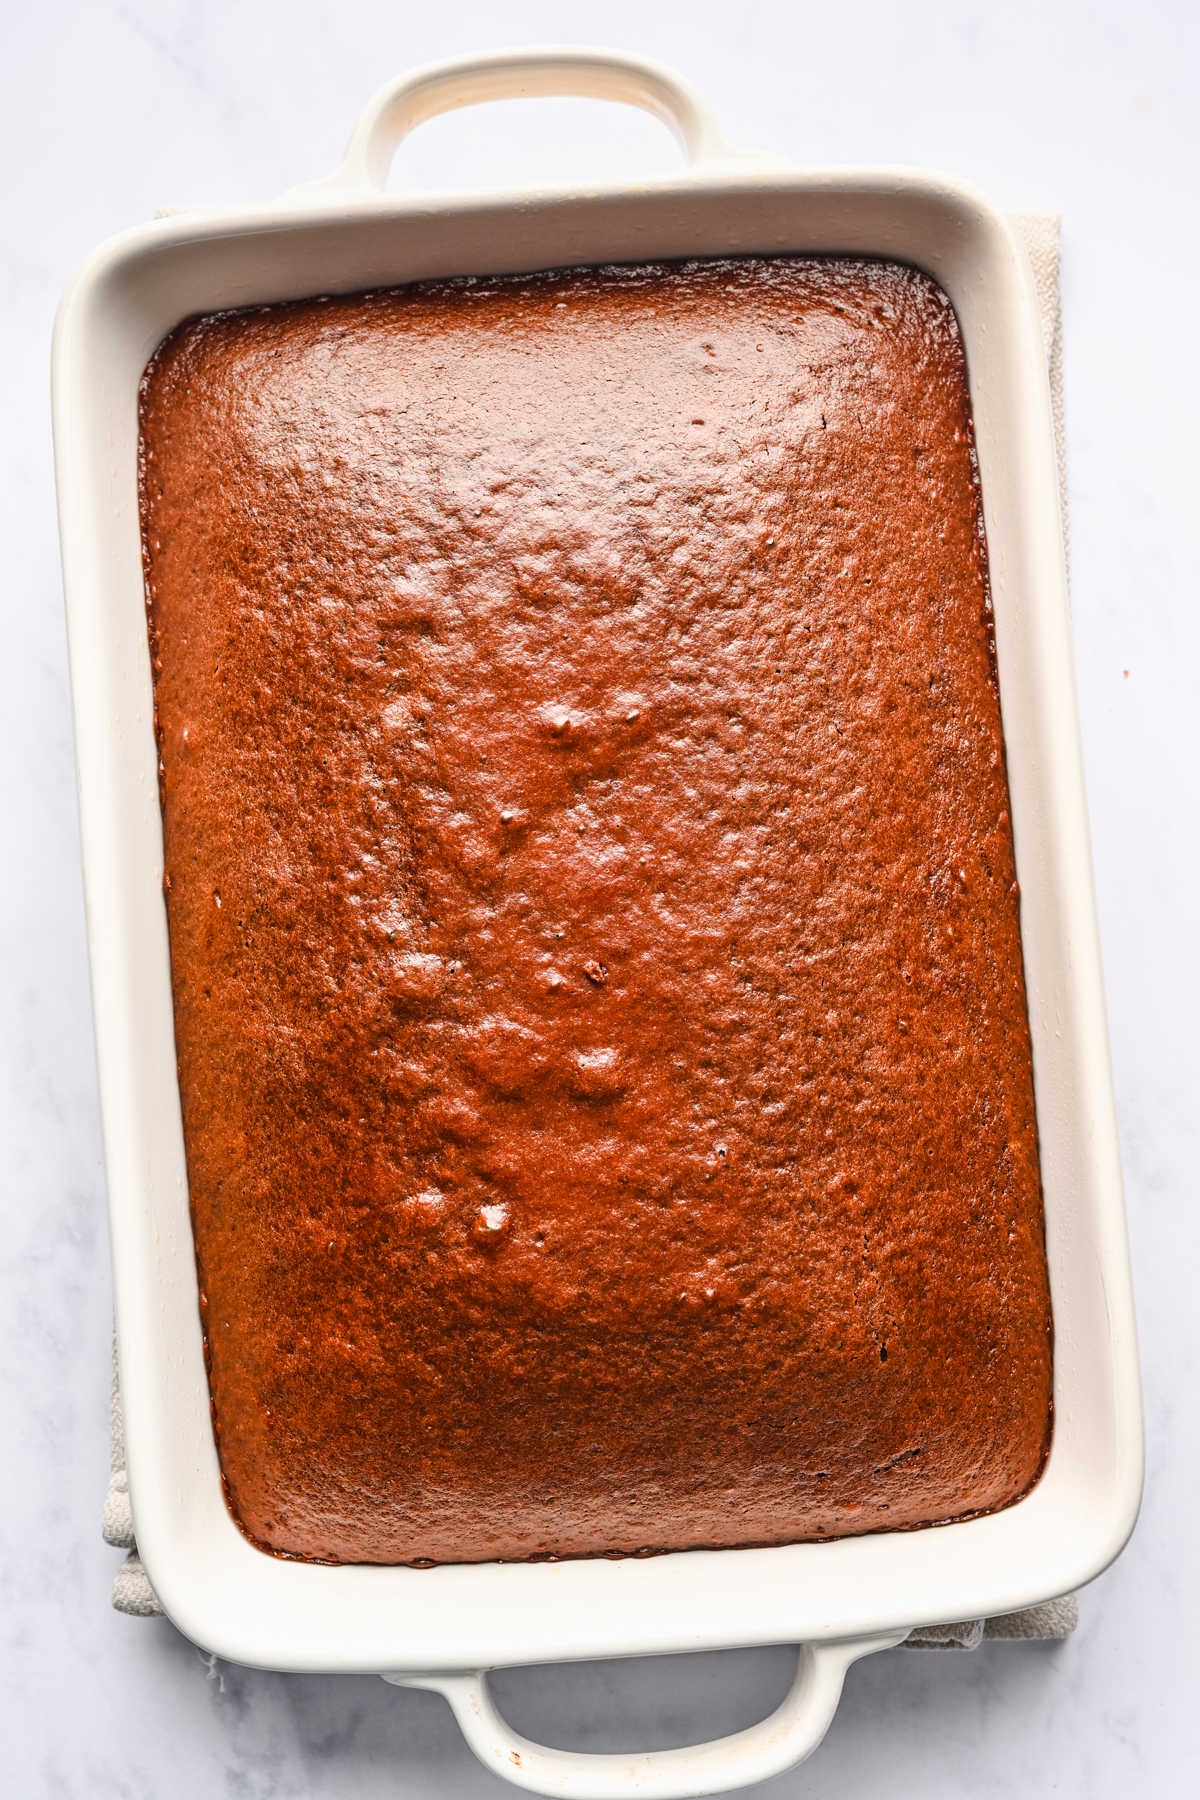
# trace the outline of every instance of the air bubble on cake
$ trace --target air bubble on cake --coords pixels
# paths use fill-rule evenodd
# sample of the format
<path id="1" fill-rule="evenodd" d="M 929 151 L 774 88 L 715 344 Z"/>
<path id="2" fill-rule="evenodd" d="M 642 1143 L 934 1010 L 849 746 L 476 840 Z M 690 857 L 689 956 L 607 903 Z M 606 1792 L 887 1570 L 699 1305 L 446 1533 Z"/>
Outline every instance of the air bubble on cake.
<path id="1" fill-rule="evenodd" d="M 621 1049 L 611 1046 L 599 1046 L 578 1051 L 573 1055 L 570 1076 L 572 1091 L 581 1098 L 597 1101 L 612 1100 L 620 1097 L 626 1090 L 628 1083 Z"/>
<path id="2" fill-rule="evenodd" d="M 583 714 L 561 703 L 552 703 L 541 708 L 539 712 L 539 721 L 545 734 L 554 742 L 564 745 L 577 745 L 584 734 L 587 721 Z"/>
<path id="3" fill-rule="evenodd" d="M 415 723 L 411 701 L 406 697 L 400 697 L 389 703 L 384 709 L 381 716 L 382 723 L 389 731 L 402 732 L 410 730 Z"/>
<path id="4" fill-rule="evenodd" d="M 470 1034 L 464 1046 L 464 1061 L 491 1088 L 502 1097 L 515 1098 L 520 1096 L 532 1080 L 544 1070 L 546 1060 L 544 1047 L 538 1034 L 504 1015 L 488 1015 Z"/>
<path id="5" fill-rule="evenodd" d="M 507 1205 L 502 1202 L 483 1204 L 477 1209 L 471 1230 L 476 1241 L 490 1247 L 496 1246 L 507 1235 L 509 1228 L 509 1211 Z"/>
<path id="6" fill-rule="evenodd" d="M 414 952 L 399 956 L 388 971 L 386 983 L 389 996 L 395 1004 L 404 1005 L 422 1002 L 431 999 L 441 990 L 445 977 L 445 966 L 441 958 L 435 955 Z"/>
<path id="7" fill-rule="evenodd" d="M 477 1108 L 464 1098 L 451 1095 L 442 1095 L 430 1101 L 424 1110 L 428 1122 L 435 1132 L 450 1142 L 464 1145 L 476 1142 L 487 1133 L 485 1124 Z"/>

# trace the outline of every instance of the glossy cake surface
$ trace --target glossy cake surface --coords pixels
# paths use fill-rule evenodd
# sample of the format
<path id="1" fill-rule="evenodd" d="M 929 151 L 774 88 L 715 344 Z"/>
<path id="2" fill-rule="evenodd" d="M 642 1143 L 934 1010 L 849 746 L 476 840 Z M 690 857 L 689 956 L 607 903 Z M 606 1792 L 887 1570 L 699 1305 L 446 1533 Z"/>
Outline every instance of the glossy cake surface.
<path id="1" fill-rule="evenodd" d="M 161 347 L 142 386 L 142 516 L 155 678 L 179 1072 L 215 1426 L 231 1509 L 251 1538 L 278 1553 L 346 1561 L 480 1560 L 777 1542 L 930 1523 L 1009 1504 L 1036 1480 L 1049 1438 L 1051 1341 L 1029 1036 L 981 514 L 962 349 L 950 305 L 932 281 L 900 265 L 833 258 L 686 264 L 458 282 L 194 319 Z"/>

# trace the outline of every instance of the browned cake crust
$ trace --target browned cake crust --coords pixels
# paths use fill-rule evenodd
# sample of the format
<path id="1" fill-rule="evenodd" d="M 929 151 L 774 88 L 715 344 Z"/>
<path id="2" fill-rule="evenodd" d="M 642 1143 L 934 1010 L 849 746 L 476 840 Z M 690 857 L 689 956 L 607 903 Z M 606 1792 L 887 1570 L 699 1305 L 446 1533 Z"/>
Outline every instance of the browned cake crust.
<path id="1" fill-rule="evenodd" d="M 142 401 L 143 519 L 161 750 L 177 1046 L 215 1425 L 232 1511 L 254 1541 L 280 1553 L 336 1561 L 470 1560 L 777 1542 L 916 1525 L 1007 1505 L 1038 1477 L 1050 1430 L 1051 1338 L 1029 1039 L 982 525 L 961 342 L 948 300 L 928 278 L 901 266 L 854 259 L 713 262 L 460 282 L 197 319 L 176 331 L 148 369 Z"/>

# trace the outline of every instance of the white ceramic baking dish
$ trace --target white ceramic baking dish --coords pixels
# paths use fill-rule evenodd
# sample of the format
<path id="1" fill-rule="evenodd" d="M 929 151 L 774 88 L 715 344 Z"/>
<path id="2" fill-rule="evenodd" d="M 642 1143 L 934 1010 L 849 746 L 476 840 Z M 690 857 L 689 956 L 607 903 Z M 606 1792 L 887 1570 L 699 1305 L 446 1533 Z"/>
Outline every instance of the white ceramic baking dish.
<path id="1" fill-rule="evenodd" d="M 472 1746 L 498 1773 L 537 1791 L 576 1796 L 701 1794 L 764 1778 L 806 1755 L 827 1728 L 848 1663 L 922 1623 L 1007 1612 L 1079 1587 L 1117 1555 L 1135 1521 L 1143 1470 L 1138 1371 L 1079 750 L 1048 381 L 1030 272 L 1005 219 L 968 187 L 924 174 L 890 170 L 805 170 L 730 150 L 705 106 L 667 71 L 629 58 L 568 50 L 490 57 L 424 70 L 383 89 L 365 112 L 337 174 L 264 207 L 190 212 L 131 231 L 95 252 L 63 299 L 54 344 L 54 415 L 93 987 L 131 1493 L 142 1558 L 169 1615 L 191 1639 L 226 1658 L 286 1671 L 373 1671 L 447 1695 Z M 863 252 L 904 259 L 930 272 L 951 295 L 965 337 L 989 544 L 1032 1032 L 1056 1340 L 1054 1445 L 1043 1477 L 1027 1498 L 1000 1514 L 932 1529 L 789 1547 L 675 1554 L 644 1560 L 411 1568 L 303 1566 L 262 1555 L 238 1533 L 224 1505 L 208 1410 L 177 1090 L 136 487 L 137 388 L 145 362 L 166 331 L 194 312 L 461 273 L 741 252 Z M 802 1644 L 795 1686 L 770 1719 L 722 1743 L 646 1755 L 592 1757 L 542 1749 L 514 1736 L 491 1707 L 482 1671 L 498 1665 L 775 1642 Z M 674 129 L 688 157 L 680 175 L 639 186 L 412 198 L 383 190 L 394 145 L 423 118 L 482 99 L 548 93 L 600 96 L 646 107 Z"/>

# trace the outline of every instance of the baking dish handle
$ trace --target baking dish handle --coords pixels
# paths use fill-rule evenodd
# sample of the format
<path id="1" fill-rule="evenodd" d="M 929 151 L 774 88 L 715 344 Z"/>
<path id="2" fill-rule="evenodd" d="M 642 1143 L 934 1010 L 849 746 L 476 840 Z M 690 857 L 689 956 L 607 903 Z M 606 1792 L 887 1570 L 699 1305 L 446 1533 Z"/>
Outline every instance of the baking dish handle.
<path id="1" fill-rule="evenodd" d="M 774 1776 L 802 1761 L 817 1748 L 833 1720 L 848 1667 L 862 1656 L 901 1642 L 905 1632 L 801 1646 L 793 1685 L 779 1707 L 757 1725 L 721 1739 L 671 1750 L 624 1754 L 565 1751 L 536 1744 L 513 1731 L 499 1714 L 489 1693 L 485 1671 L 459 1674 L 389 1674 L 383 1678 L 393 1683 L 438 1691 L 447 1699 L 472 1751 L 492 1772 L 531 1792 L 575 1800 L 682 1800 L 729 1791 Z"/>
<path id="2" fill-rule="evenodd" d="M 415 127 L 442 113 L 475 104 L 505 99 L 557 96 L 595 98 L 634 105 L 656 116 L 674 133 L 694 169 L 751 161 L 761 164 L 778 160 L 730 147 L 708 105 L 685 81 L 653 61 L 603 50 L 550 47 L 457 58 L 419 68 L 389 82 L 373 96 L 356 125 L 341 166 L 332 176 L 294 190 L 289 199 L 317 199 L 333 189 L 382 192 L 396 148 Z"/>

